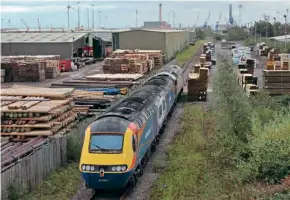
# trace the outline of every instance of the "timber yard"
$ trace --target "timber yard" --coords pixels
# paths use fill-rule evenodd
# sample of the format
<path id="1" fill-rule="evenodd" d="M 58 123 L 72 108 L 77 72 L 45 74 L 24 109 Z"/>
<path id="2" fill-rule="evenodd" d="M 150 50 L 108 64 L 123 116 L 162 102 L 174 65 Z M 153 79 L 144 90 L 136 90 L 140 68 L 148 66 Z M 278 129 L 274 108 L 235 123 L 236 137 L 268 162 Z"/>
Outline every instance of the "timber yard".
<path id="1" fill-rule="evenodd" d="M 196 200 L 252 199 L 275 200 L 290 199 L 290 22 L 288 15 L 289 2 L 279 0 L 280 8 L 267 13 L 257 2 L 210 2 L 216 6 L 203 2 L 147 2 L 151 13 L 157 16 L 155 21 L 146 21 L 139 26 L 141 3 L 125 4 L 132 9 L 135 5 L 136 25 L 123 28 L 105 28 L 108 21 L 101 23 L 102 8 L 111 9 L 101 2 L 71 1 L 60 3 L 66 10 L 66 18 L 62 19 L 68 26 L 44 28 L 46 22 L 41 23 L 41 17 L 37 18 L 38 28 L 30 28 L 29 15 L 18 20 L 22 24 L 14 28 L 10 18 L 14 4 L 3 1 L 1 32 L 1 200 L 33 200 L 37 199 L 74 200 L 124 199 L 129 200 Z M 192 21 L 183 21 L 182 9 L 190 9 Z M 24 12 L 26 4 L 19 3 L 19 12 Z M 250 17 L 249 11 L 255 7 L 255 13 Z M 118 2 L 110 2 L 111 6 L 118 7 Z M 108 12 L 104 19 L 113 17 Z M 274 7 L 273 2 L 265 2 Z"/>

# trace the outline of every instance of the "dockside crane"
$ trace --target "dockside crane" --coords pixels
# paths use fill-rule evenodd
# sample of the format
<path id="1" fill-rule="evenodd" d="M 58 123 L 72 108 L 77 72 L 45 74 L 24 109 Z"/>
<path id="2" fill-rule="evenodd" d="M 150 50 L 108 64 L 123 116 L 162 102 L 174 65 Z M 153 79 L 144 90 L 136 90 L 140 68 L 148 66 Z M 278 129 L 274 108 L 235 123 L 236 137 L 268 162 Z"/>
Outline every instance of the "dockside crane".
<path id="1" fill-rule="evenodd" d="M 29 27 L 22 18 L 21 20 L 22 22 L 26 27 L 28 33 L 29 31 Z"/>
<path id="2" fill-rule="evenodd" d="M 215 30 L 216 28 L 216 32 L 220 31 L 219 30 L 219 24 L 221 20 L 222 14 L 220 11 L 219 19 L 216 23 Z"/>
<path id="3" fill-rule="evenodd" d="M 37 18 L 38 25 L 39 31 L 40 33 L 41 31 L 41 27 L 39 18 Z"/>
<path id="4" fill-rule="evenodd" d="M 208 28 L 208 22 L 210 18 L 210 13 L 209 11 L 208 16 L 204 24 L 204 28 Z"/>

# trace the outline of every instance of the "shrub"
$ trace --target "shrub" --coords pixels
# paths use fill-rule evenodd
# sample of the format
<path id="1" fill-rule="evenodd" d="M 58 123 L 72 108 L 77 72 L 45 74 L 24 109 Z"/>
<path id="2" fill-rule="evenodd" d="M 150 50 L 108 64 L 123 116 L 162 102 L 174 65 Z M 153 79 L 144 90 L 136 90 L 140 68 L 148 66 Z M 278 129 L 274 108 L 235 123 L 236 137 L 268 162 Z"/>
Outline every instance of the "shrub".
<path id="1" fill-rule="evenodd" d="M 290 159 L 289 161 L 290 153 L 290 139 L 289 135 L 290 125 L 290 115 L 289 113 L 285 115 L 278 112 L 273 118 L 271 122 L 262 126 L 261 123 L 257 117 L 257 114 L 254 118 L 253 135 L 249 144 L 249 149 L 251 153 L 251 157 L 249 158 L 248 162 L 242 162 L 238 167 L 240 168 L 243 175 L 246 180 L 256 180 L 254 179 L 265 181 L 271 184 L 281 182 L 279 181 L 290 173 Z"/>
<path id="2" fill-rule="evenodd" d="M 249 136 L 251 132 L 251 108 L 250 104 L 246 95 L 240 86 L 237 82 L 236 75 L 234 71 L 234 67 L 228 62 L 227 58 L 218 56 L 218 63 L 216 75 L 213 78 L 213 93 L 214 97 L 213 100 L 215 112 L 216 124 L 218 132 L 216 135 L 217 145 L 220 150 L 219 155 L 224 157 L 218 160 L 230 163 L 239 159 L 239 156 L 245 153 L 248 134 Z"/>
<path id="3" fill-rule="evenodd" d="M 68 136 L 67 149 L 67 158 L 68 162 L 75 162 L 79 161 L 81 153 L 82 147 L 82 142 L 80 138 L 77 134 L 72 134 Z"/>

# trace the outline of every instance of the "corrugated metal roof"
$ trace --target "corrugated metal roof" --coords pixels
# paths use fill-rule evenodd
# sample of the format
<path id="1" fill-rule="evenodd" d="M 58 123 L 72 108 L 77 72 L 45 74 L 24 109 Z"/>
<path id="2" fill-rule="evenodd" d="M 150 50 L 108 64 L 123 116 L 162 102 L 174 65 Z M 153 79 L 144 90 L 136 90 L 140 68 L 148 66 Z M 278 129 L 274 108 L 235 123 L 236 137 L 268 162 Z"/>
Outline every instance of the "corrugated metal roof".
<path id="1" fill-rule="evenodd" d="M 89 34 L 85 33 L 58 33 L 54 32 L 56 33 L 2 33 L 1 36 L 1 43 L 66 43 L 70 43 L 83 37 Z"/>
<path id="2" fill-rule="evenodd" d="M 132 30 L 117 31 L 114 32 L 117 33 L 123 32 L 136 31 L 142 31 L 157 32 L 165 33 L 178 32 L 187 32 L 183 30 L 179 30 L 163 29 L 130 29 Z"/>

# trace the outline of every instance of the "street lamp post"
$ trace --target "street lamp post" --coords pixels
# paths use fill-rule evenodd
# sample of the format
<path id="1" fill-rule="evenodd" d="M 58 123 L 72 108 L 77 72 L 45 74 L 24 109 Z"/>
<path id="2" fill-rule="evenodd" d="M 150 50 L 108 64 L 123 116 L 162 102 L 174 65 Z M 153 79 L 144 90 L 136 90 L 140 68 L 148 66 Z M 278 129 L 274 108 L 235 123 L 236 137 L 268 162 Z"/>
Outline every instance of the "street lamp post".
<path id="1" fill-rule="evenodd" d="M 286 23 L 286 17 L 288 16 L 284 15 L 285 21 L 285 52 L 287 50 L 286 47 L 286 36 L 287 32 Z"/>
<path id="2" fill-rule="evenodd" d="M 276 37 L 275 39 L 276 35 L 276 19 L 274 16 L 274 48 L 276 48 Z"/>
<path id="3" fill-rule="evenodd" d="M 255 43 L 257 44 L 256 29 L 256 21 L 254 21 L 255 31 Z"/>
<path id="4" fill-rule="evenodd" d="M 265 19 L 266 23 L 266 41 L 268 38 L 268 19 L 267 18 Z"/>
<path id="5" fill-rule="evenodd" d="M 262 20 L 260 20 L 260 43 L 262 40 L 262 22 L 261 24 Z"/>

